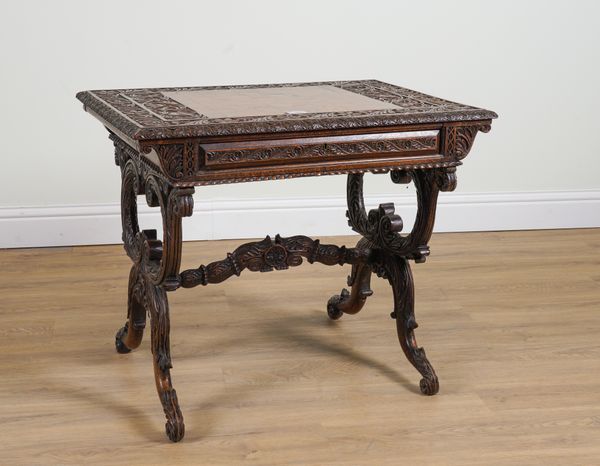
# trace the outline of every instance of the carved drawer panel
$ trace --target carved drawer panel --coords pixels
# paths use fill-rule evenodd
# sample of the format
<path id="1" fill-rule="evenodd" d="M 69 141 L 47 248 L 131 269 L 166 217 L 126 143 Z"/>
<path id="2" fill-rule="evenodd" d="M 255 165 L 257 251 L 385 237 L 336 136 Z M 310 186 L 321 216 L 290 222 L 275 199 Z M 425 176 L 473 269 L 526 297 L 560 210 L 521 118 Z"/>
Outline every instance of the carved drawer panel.
<path id="1" fill-rule="evenodd" d="M 201 163 L 207 169 L 231 168 L 237 166 L 284 164 L 299 162 L 309 163 L 314 162 L 369 158 L 389 155 L 416 156 L 440 153 L 440 139 L 439 130 L 420 131 L 397 132 L 351 135 L 326 136 L 290 139 L 264 140 L 200 144 L 200 153 Z"/>

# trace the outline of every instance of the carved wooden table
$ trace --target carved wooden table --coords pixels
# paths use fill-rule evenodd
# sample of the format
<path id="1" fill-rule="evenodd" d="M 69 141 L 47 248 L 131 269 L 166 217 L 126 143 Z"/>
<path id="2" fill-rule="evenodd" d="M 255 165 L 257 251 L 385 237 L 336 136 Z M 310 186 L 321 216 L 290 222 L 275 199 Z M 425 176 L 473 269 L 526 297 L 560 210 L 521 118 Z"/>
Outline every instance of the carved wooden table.
<path id="1" fill-rule="evenodd" d="M 87 111 L 100 120 L 108 130 L 115 147 L 115 162 L 121 168 L 122 184 L 121 205 L 124 248 L 133 262 L 129 277 L 127 323 L 116 334 L 116 351 L 126 353 L 140 345 L 148 312 L 151 320 L 151 343 L 157 391 L 167 419 L 166 432 L 171 441 L 179 441 L 184 436 L 184 422 L 170 374 L 169 316 L 167 293 L 179 288 L 218 283 L 245 270 L 265 272 L 299 265 L 304 261 L 353 266 L 347 284 L 352 288 L 330 298 L 326 310 L 331 319 L 359 312 L 371 292 L 370 279 L 372 272 L 388 280 L 393 290 L 395 318 L 400 344 L 407 358 L 421 374 L 420 389 L 426 395 L 434 395 L 439 389 L 437 376 L 415 339 L 414 290 L 409 261 L 424 262 L 429 253 L 428 242 L 433 229 L 438 191 L 452 191 L 456 185 L 455 171 L 469 151 L 478 131 L 488 132 L 495 112 L 454 103 L 374 80 L 274 85 L 85 91 L 76 95 Z M 192 215 L 194 186 L 333 174 L 347 174 L 348 224 L 363 237 L 354 248 L 324 244 L 305 236 L 267 238 L 241 245 L 225 259 L 180 272 L 182 238 L 181 219 Z M 418 211 L 412 232 L 402 236 L 402 220 L 390 202 L 366 213 L 363 198 L 363 173 L 390 173 L 392 183 L 416 183 Z M 139 230 L 136 196 L 144 193 L 149 206 L 161 208 L 163 223 L 162 239 L 158 239 L 156 230 Z"/>

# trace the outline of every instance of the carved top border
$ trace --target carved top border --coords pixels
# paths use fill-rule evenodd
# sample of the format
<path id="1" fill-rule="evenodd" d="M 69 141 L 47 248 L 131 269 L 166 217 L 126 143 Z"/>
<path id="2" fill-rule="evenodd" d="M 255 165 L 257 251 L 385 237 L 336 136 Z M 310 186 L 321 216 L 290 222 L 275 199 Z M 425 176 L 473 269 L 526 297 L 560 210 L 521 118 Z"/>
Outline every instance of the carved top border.
<path id="1" fill-rule="evenodd" d="M 488 120 L 498 117 L 494 112 L 449 101 L 376 80 L 344 81 L 258 85 L 104 90 L 84 91 L 76 95 L 86 109 L 94 113 L 99 119 L 135 140 L 162 139 L 213 136 L 227 136 L 269 133 L 347 129 L 416 124 L 424 124 L 484 120 Z M 164 91 L 241 89 L 274 87 L 315 86 L 330 85 L 374 99 L 393 104 L 399 108 L 377 110 L 241 117 L 229 118 L 209 118 L 164 95 Z"/>

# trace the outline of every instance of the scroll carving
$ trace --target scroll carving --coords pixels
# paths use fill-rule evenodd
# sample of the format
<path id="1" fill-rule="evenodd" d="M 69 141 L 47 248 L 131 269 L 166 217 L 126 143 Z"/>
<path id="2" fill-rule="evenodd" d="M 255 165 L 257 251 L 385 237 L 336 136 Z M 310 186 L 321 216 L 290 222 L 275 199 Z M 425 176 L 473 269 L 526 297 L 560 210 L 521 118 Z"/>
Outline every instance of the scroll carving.
<path id="1" fill-rule="evenodd" d="M 400 234 L 403 228 L 403 221 L 395 212 L 394 204 L 382 204 L 376 209 L 371 210 L 368 215 L 365 210 L 363 192 L 363 174 L 348 175 L 347 189 L 348 207 L 347 213 L 348 222 L 352 229 L 357 232 L 377 246 L 392 254 L 413 259 L 417 262 L 424 262 L 429 252 L 427 244 L 433 230 L 437 200 L 439 191 L 452 191 L 456 186 L 455 166 L 442 169 L 419 170 L 405 171 L 391 171 L 392 182 L 405 183 L 408 177 L 416 184 L 418 211 L 412 231 L 407 235 Z"/>

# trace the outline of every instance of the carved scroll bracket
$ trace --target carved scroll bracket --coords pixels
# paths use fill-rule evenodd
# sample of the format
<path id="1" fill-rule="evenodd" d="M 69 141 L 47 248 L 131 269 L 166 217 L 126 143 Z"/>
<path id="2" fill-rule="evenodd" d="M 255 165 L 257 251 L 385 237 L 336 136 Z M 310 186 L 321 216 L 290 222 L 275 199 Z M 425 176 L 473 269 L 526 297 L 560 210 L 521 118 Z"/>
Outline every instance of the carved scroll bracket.
<path id="1" fill-rule="evenodd" d="M 400 234 L 403 228 L 403 222 L 400 216 L 395 213 L 395 207 L 393 203 L 382 204 L 376 209 L 371 210 L 367 216 L 364 204 L 363 187 L 363 174 L 349 174 L 347 187 L 348 207 L 347 215 L 349 224 L 353 230 L 359 233 L 383 251 L 420 262 L 424 262 L 429 253 L 429 248 L 427 244 L 433 230 L 437 200 L 439 191 L 450 191 L 456 188 L 456 167 L 421 170 L 403 171 L 395 170 L 391 172 L 391 180 L 396 183 L 406 183 L 412 181 L 416 184 L 418 211 L 412 231 L 407 235 Z"/>
<path id="2" fill-rule="evenodd" d="M 174 188 L 166 181 L 150 174 L 145 181 L 145 189 L 147 204 L 151 207 L 160 207 L 163 221 L 163 241 L 156 239 L 156 230 L 147 230 L 143 232 L 144 244 L 142 258 L 142 266 L 153 285 L 163 285 L 168 292 L 180 286 L 178 275 L 181 260 L 182 234 L 181 221 L 183 217 L 192 216 L 194 188 Z"/>

